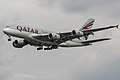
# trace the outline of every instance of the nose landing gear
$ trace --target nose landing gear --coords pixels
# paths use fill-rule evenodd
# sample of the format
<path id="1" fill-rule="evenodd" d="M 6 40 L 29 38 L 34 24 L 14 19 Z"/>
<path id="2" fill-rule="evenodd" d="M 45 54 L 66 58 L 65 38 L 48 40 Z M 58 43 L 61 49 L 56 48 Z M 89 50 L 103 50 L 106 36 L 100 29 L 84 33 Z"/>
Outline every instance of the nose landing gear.
<path id="1" fill-rule="evenodd" d="M 8 37 L 8 41 L 11 41 L 12 40 L 10 35 L 8 35 L 9 39 Z"/>

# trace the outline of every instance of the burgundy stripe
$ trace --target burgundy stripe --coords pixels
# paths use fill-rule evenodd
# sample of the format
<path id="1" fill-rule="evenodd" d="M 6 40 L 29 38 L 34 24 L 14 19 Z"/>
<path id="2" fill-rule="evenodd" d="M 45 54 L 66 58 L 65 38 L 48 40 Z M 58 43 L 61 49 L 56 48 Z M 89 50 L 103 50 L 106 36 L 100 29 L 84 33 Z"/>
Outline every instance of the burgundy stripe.
<path id="1" fill-rule="evenodd" d="M 84 27 L 83 28 L 83 29 L 87 29 L 91 26 L 92 26 L 94 21 L 93 21 L 89 23 Z"/>

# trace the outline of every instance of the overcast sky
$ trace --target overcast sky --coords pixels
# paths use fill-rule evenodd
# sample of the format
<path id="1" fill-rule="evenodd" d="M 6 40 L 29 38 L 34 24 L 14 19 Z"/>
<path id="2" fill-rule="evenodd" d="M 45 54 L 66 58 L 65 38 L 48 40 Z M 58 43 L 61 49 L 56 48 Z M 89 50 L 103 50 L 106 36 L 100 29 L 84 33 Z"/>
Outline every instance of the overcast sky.
<path id="1" fill-rule="evenodd" d="M 56 31 L 59 32 L 71 31 L 74 29 L 79 29 L 84 23 L 88 18 L 95 18 L 96 20 L 95 25 L 94 23 L 94 28 L 120 24 L 120 5 L 119 7 L 120 0 L 0 0 L 0 80 L 120 80 L 120 49 L 119 51 L 120 45 L 120 33 L 119 29 L 113 29 L 96 33 L 94 36 L 90 36 L 91 39 L 106 37 L 111 37 L 112 39 L 111 41 L 107 41 L 94 44 L 91 46 L 86 47 L 70 48 L 59 48 L 58 50 L 46 51 L 37 51 L 36 48 L 29 46 L 25 46 L 24 48 L 20 49 L 16 49 L 12 46 L 12 42 L 7 41 L 8 37 L 4 34 L 3 35 L 2 29 L 7 25 L 12 25 L 16 24 L 21 25 L 26 25 L 39 28 Z M 13 40 L 15 39 L 14 37 Z"/>

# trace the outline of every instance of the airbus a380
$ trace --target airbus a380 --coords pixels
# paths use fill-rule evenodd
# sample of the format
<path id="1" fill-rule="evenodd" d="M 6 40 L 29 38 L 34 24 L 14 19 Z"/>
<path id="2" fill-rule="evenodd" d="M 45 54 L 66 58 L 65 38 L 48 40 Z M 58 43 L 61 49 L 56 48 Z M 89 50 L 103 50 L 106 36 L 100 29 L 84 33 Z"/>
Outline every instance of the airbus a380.
<path id="1" fill-rule="evenodd" d="M 69 32 L 63 32 L 59 33 L 47 31 L 41 29 L 37 29 L 24 26 L 19 26 L 21 25 L 15 26 L 6 26 L 3 30 L 4 33 L 9 37 L 8 41 L 11 41 L 11 36 L 19 38 L 21 38 L 21 40 L 16 40 L 13 42 L 13 46 L 16 48 L 20 48 L 24 47 L 24 46 L 29 44 L 29 45 L 37 47 L 37 50 L 43 50 L 41 49 L 47 50 L 58 49 L 58 47 L 74 47 L 87 46 L 92 45 L 92 43 L 108 40 L 110 40 L 110 38 L 104 38 L 100 39 L 88 40 L 88 36 L 91 35 L 95 34 L 93 33 L 95 32 L 108 29 L 113 28 L 118 28 L 118 25 L 114 26 L 110 26 L 101 28 L 92 29 L 93 24 L 95 21 L 96 20 L 91 18 L 78 30 L 73 30 Z"/>

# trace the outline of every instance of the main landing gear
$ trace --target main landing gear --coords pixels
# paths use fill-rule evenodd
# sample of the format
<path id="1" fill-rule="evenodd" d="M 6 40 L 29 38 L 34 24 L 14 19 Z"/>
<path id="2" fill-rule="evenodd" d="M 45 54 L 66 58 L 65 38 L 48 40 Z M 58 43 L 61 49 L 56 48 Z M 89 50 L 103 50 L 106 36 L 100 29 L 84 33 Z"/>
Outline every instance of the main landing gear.
<path id="1" fill-rule="evenodd" d="M 45 48 L 44 49 L 45 50 L 47 50 L 58 49 L 58 46 L 56 45 L 51 45 L 53 46 L 48 46 Z M 36 49 L 38 50 L 43 50 L 43 49 L 43 47 L 39 47 L 39 48 Z"/>
<path id="2" fill-rule="evenodd" d="M 36 49 L 38 50 L 42 50 L 43 48 L 43 46 L 40 46 Z"/>
<path id="3" fill-rule="evenodd" d="M 44 48 L 37 48 L 37 50 L 42 50 Z"/>
<path id="4" fill-rule="evenodd" d="M 44 50 L 47 50 L 58 49 L 58 46 L 57 45 L 53 45 L 51 46 L 46 47 L 48 48 L 44 48 Z"/>

